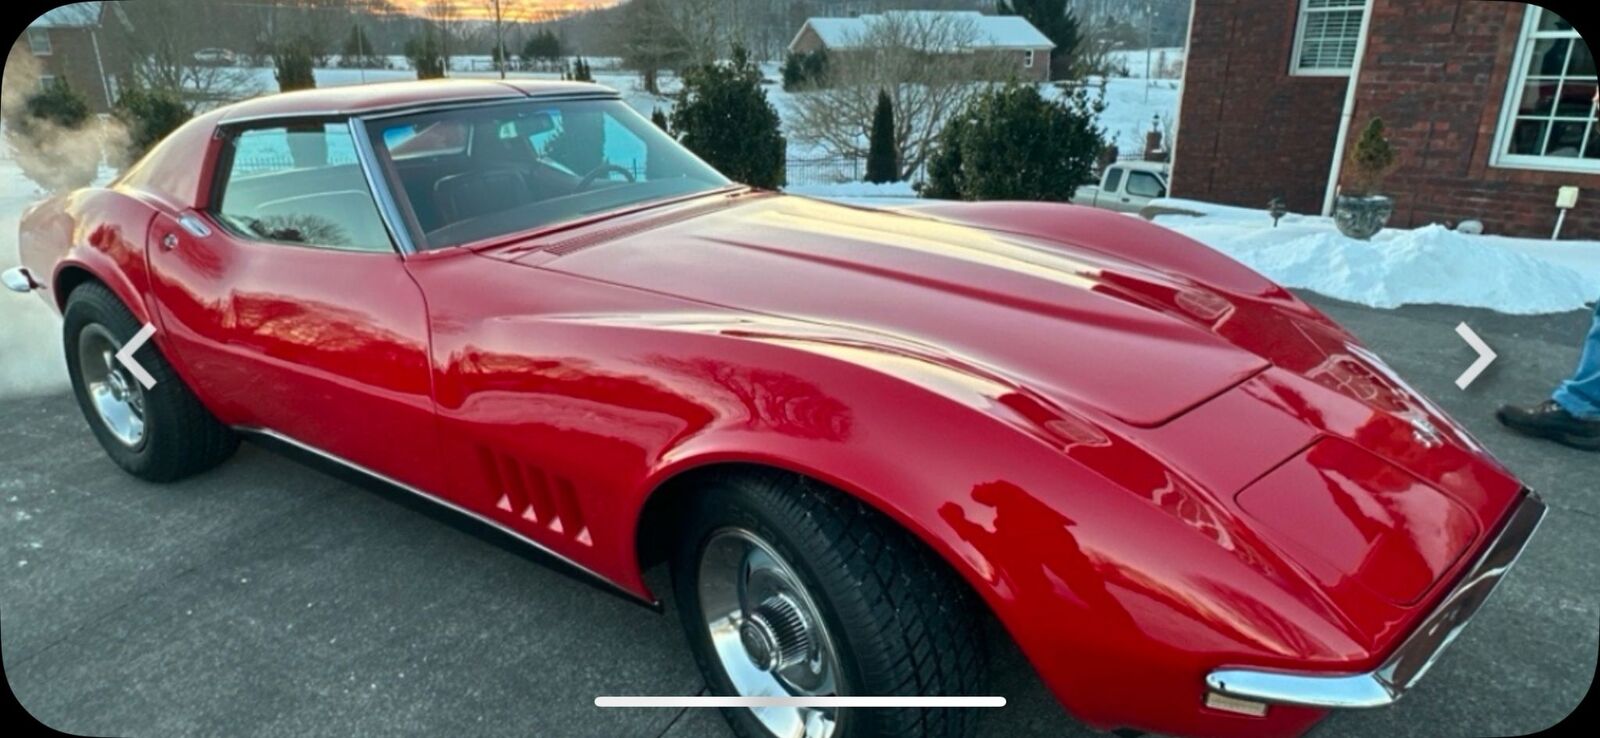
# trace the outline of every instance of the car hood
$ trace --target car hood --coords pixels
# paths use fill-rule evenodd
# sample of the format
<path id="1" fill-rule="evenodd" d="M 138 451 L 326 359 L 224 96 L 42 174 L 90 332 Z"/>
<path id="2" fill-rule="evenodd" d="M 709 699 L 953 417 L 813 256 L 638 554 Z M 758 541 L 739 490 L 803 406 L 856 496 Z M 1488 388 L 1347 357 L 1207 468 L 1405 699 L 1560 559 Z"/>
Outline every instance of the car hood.
<path id="1" fill-rule="evenodd" d="M 1234 301 L 1188 278 L 1155 270 L 1100 252 L 1048 240 L 907 215 L 771 195 L 748 199 L 732 207 L 699 207 L 640 216 L 550 240 L 507 258 L 548 269 L 749 312 L 839 326 L 929 348 L 965 365 L 981 367 L 1071 405 L 1096 410 L 1133 426 L 1156 426 L 1261 372 L 1270 362 L 1218 332 L 1218 321 L 1237 309 Z"/>

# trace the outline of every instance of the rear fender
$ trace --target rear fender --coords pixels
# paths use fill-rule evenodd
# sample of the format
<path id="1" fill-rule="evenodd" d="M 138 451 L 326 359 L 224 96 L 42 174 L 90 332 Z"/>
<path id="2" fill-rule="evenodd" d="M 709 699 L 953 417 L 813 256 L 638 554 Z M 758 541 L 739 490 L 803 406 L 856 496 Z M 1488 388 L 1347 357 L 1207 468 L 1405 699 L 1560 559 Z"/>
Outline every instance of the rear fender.
<path id="1" fill-rule="evenodd" d="M 112 190 L 83 190 L 66 199 L 58 211 L 52 212 L 47 208 L 37 212 L 23 223 L 24 240 L 31 250 L 47 251 L 59 248 L 57 259 L 42 258 L 38 273 L 51 275 L 48 286 L 52 291 L 52 301 L 58 310 L 64 310 L 70 290 L 90 278 L 105 284 L 128 308 L 141 323 L 154 322 L 154 312 L 147 298 L 150 278 L 146 249 L 147 233 L 153 214 L 147 205 Z"/>

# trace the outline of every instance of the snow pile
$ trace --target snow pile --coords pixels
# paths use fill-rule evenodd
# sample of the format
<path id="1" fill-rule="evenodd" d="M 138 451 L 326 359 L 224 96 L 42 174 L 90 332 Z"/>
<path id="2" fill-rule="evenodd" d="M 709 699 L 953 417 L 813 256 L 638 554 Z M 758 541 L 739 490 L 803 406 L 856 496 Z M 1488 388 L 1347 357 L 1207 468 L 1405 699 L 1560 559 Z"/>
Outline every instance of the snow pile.
<path id="1" fill-rule="evenodd" d="M 1177 200 L 1162 200 L 1159 205 L 1205 213 L 1204 217 L 1161 215 L 1155 221 L 1221 251 L 1280 284 L 1378 308 L 1392 308 L 1409 304 L 1444 304 L 1493 309 L 1508 314 L 1542 314 L 1580 309 L 1600 297 L 1600 242 L 1563 242 L 1562 258 L 1543 258 L 1537 250 L 1550 241 L 1461 234 L 1436 224 L 1413 230 L 1387 229 L 1368 242 L 1343 237 L 1328 218 L 1286 215 L 1275 229 L 1265 212 Z"/>

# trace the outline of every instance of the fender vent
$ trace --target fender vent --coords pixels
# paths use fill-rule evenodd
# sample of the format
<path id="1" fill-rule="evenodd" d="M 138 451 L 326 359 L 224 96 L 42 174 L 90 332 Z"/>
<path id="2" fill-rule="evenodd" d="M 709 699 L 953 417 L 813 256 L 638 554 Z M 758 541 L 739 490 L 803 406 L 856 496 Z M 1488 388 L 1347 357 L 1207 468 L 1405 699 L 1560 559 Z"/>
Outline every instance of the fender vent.
<path id="1" fill-rule="evenodd" d="M 478 451 L 482 468 L 492 490 L 496 492 L 495 509 L 505 515 L 515 517 L 529 524 L 541 526 L 556 534 L 586 546 L 593 545 L 574 487 L 570 480 L 535 466 L 521 462 L 509 456 L 480 447 Z"/>

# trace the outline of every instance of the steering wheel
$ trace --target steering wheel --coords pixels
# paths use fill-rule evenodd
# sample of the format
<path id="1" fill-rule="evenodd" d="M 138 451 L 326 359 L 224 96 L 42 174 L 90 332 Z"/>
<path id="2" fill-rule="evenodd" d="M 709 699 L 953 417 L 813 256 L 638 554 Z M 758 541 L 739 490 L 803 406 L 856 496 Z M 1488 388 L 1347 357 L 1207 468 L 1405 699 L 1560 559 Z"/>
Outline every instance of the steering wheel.
<path id="1" fill-rule="evenodd" d="M 636 182 L 636 178 L 630 170 L 610 163 L 602 163 L 583 177 L 576 186 L 575 191 L 581 191 L 590 187 L 601 175 L 609 173 L 618 173 L 623 175 L 629 183 Z"/>

